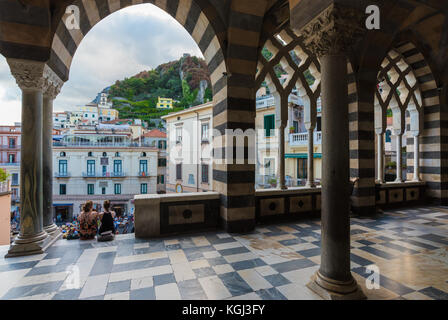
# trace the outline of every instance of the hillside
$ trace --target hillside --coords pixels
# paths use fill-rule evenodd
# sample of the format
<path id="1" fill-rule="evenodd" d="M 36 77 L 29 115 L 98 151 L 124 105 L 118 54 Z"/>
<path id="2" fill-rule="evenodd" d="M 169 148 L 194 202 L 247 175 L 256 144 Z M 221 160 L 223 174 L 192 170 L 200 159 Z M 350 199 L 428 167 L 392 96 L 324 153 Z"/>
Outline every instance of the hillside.
<path id="1" fill-rule="evenodd" d="M 120 118 L 130 119 L 135 118 L 150 122 L 151 119 L 157 119 L 170 112 L 177 111 L 212 100 L 212 93 L 210 79 L 206 63 L 203 59 L 193 56 L 185 55 L 178 60 L 162 64 L 153 70 L 143 71 L 129 78 L 116 82 L 107 90 L 115 108 L 120 112 Z M 158 97 L 172 98 L 176 101 L 174 110 L 160 110 L 156 109 L 156 105 Z"/>

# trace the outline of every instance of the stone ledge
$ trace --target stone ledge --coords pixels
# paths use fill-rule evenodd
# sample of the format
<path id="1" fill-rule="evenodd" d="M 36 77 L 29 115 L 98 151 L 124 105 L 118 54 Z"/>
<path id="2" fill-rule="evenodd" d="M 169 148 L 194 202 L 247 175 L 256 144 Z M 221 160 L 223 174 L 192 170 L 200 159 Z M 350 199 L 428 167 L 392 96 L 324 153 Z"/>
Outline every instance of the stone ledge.
<path id="1" fill-rule="evenodd" d="M 161 203 L 172 202 L 195 201 L 220 199 L 220 194 L 217 192 L 202 192 L 197 193 L 184 193 L 180 194 L 176 193 L 168 194 L 159 194 L 137 195 L 133 198 L 135 202 L 146 201 L 157 201 Z"/>
<path id="2" fill-rule="evenodd" d="M 293 195 L 312 194 L 317 193 L 317 194 L 321 193 L 321 187 L 319 186 L 314 188 L 302 187 L 292 187 L 287 189 L 281 190 L 283 189 L 260 189 L 255 192 L 256 197 L 270 196 L 277 195 Z"/>
<path id="3" fill-rule="evenodd" d="M 426 184 L 425 181 L 407 181 L 400 183 L 394 182 L 390 182 L 386 183 L 378 184 L 376 186 L 382 189 L 390 188 L 405 187 L 423 186 Z"/>

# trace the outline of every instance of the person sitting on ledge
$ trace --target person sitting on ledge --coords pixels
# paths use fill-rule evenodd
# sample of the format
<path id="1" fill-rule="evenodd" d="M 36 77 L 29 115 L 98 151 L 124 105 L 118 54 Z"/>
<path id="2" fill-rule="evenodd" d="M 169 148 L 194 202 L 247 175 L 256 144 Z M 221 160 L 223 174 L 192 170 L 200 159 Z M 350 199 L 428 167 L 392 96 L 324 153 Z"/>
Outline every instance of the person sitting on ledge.
<path id="1" fill-rule="evenodd" d="M 99 231 L 99 235 L 97 239 L 99 241 L 112 241 L 114 238 L 115 228 L 114 223 L 115 213 L 114 211 L 110 211 L 110 202 L 109 200 L 105 200 L 103 204 L 104 210 L 104 211 L 99 214 L 101 225 Z"/>
<path id="2" fill-rule="evenodd" d="M 97 233 L 98 223 L 98 213 L 93 210 L 93 201 L 88 201 L 84 204 L 82 213 L 78 216 L 79 226 L 80 240 L 89 240 L 94 239 Z"/>

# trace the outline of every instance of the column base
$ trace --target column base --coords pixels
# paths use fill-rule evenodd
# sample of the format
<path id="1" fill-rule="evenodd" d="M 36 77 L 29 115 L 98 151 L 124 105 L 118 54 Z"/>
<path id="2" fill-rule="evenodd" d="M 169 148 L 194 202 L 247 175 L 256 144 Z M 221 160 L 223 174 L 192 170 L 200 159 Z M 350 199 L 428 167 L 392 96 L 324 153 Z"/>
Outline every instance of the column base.
<path id="1" fill-rule="evenodd" d="M 339 281 L 330 279 L 324 276 L 318 271 L 312 276 L 310 283 L 306 284 L 308 288 L 326 300 L 358 300 L 367 299 L 360 287 L 353 278 L 347 282 Z"/>
<path id="2" fill-rule="evenodd" d="M 279 186 L 279 188 L 277 189 L 282 190 L 286 190 L 289 188 L 286 186 Z"/>
<path id="3" fill-rule="evenodd" d="M 25 236 L 19 235 L 16 240 L 12 243 L 8 252 L 5 256 L 5 258 L 41 254 L 56 241 L 59 239 L 57 238 L 53 238 L 48 235 L 45 231 L 43 231 L 36 235 L 29 236 Z"/>
<path id="4" fill-rule="evenodd" d="M 307 188 L 316 188 L 316 184 L 314 183 L 307 182 L 305 186 Z"/>
<path id="5" fill-rule="evenodd" d="M 54 224 L 52 224 L 48 226 L 44 227 L 44 230 L 50 237 L 55 238 L 59 238 L 62 234 L 60 230 L 57 226 L 57 225 L 53 223 Z"/>

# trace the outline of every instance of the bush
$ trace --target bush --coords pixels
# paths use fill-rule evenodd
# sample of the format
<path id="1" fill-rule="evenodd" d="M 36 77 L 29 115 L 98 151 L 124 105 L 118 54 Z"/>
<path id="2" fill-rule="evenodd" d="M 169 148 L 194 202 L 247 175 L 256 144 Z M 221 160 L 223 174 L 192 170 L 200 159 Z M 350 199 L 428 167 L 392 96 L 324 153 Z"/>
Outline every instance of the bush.
<path id="1" fill-rule="evenodd" d="M 11 175 L 7 173 L 5 169 L 0 169 L 0 182 L 3 182 L 7 181 L 10 176 Z"/>

